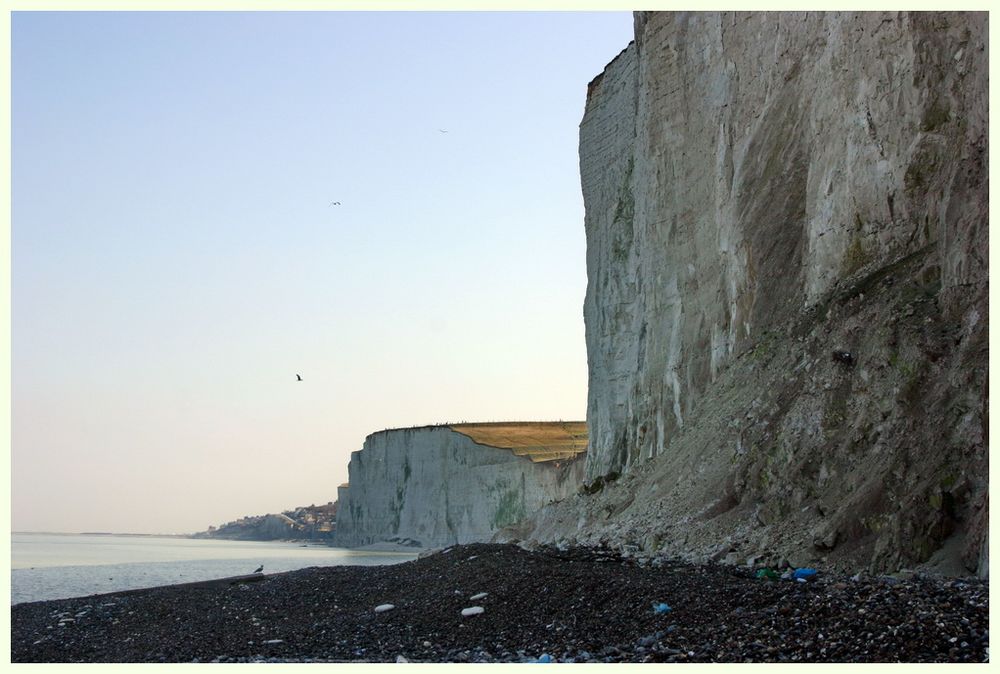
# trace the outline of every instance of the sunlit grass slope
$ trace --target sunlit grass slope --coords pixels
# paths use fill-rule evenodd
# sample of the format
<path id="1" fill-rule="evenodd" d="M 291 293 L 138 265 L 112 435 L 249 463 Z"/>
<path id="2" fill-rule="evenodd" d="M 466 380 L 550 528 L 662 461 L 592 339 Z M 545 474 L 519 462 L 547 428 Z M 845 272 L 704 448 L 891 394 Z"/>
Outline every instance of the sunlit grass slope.
<path id="1" fill-rule="evenodd" d="M 479 444 L 508 449 L 518 456 L 524 456 L 535 462 L 539 462 L 571 459 L 586 451 L 588 439 L 586 422 L 493 422 L 489 423 L 469 423 L 455 424 L 448 426 L 453 430 L 469 437 Z"/>

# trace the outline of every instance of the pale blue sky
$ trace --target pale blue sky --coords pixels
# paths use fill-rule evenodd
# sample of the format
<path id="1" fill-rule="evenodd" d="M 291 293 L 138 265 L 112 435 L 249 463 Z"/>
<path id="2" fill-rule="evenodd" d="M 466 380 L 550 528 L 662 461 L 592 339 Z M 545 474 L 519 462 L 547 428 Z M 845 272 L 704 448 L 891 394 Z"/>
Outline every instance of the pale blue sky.
<path id="1" fill-rule="evenodd" d="M 14 13 L 12 17 L 12 227 L 13 525 L 15 530 L 189 532 L 239 517 L 332 500 L 366 434 L 385 428 L 461 420 L 584 419 L 587 375 L 582 306 L 586 284 L 583 210 L 578 171 L 578 131 L 588 83 L 632 39 L 630 13 L 141 13 Z"/>

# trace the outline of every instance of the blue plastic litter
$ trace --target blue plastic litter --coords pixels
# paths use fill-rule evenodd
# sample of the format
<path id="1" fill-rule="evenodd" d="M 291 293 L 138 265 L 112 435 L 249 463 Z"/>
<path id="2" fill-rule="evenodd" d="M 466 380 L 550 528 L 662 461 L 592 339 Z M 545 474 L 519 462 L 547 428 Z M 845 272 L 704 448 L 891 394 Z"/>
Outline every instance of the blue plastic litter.
<path id="1" fill-rule="evenodd" d="M 667 613 L 671 611 L 671 607 L 665 603 L 653 603 L 653 609 L 654 613 L 659 614 Z"/>
<path id="2" fill-rule="evenodd" d="M 817 575 L 817 570 L 810 568 L 800 568 L 795 570 L 793 574 L 793 578 L 798 579 L 810 579 Z"/>
<path id="3" fill-rule="evenodd" d="M 553 657 L 548 654 L 542 654 L 537 660 L 536 662 L 541 663 L 549 663 L 553 662 Z"/>

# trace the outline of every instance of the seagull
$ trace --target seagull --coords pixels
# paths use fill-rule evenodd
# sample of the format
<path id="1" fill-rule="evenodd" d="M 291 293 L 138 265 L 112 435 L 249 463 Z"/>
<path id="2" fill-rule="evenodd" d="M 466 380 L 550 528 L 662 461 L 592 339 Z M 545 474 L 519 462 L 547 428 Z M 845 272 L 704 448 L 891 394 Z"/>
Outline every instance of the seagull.
<path id="1" fill-rule="evenodd" d="M 296 373 L 297 381 L 303 381 L 300 375 Z"/>
<path id="2" fill-rule="evenodd" d="M 439 129 L 437 130 L 441 133 L 448 133 L 448 131 L 447 130 Z"/>
<path id="3" fill-rule="evenodd" d="M 334 201 L 329 204 L 331 206 L 337 205 L 341 205 L 341 202 L 337 201 Z"/>
<path id="4" fill-rule="evenodd" d="M 253 573 L 255 574 L 258 573 L 262 573 L 264 567 L 262 566 L 264 565 L 260 565 Z"/>

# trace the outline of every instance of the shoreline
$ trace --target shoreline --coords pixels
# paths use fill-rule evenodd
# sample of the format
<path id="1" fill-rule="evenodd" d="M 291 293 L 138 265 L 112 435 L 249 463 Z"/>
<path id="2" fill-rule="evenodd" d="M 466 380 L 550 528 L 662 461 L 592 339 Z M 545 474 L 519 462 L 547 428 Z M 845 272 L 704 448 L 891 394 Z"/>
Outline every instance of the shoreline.
<path id="1" fill-rule="evenodd" d="M 635 560 L 601 548 L 540 548 L 530 552 L 512 544 L 473 544 L 456 546 L 396 565 L 316 567 L 261 576 L 242 583 L 242 577 L 16 605 L 11 608 L 13 662 L 534 662 L 545 656 L 557 662 L 980 662 L 988 658 L 988 581 L 923 576 L 858 578 L 827 574 L 821 569 L 812 583 L 756 578 L 753 568 L 695 565 L 672 559 Z M 376 607 L 387 604 L 394 607 L 377 613 Z"/>
<path id="2" fill-rule="evenodd" d="M 419 551 L 367 551 L 281 541 L 200 541 L 187 539 L 161 538 L 50 536 L 32 536 L 17 535 L 12 538 L 10 588 L 10 605 L 37 601 L 70 599 L 89 595 L 196 582 L 208 582 L 248 574 L 262 564 L 266 575 L 313 566 L 395 564 L 415 558 Z"/>

